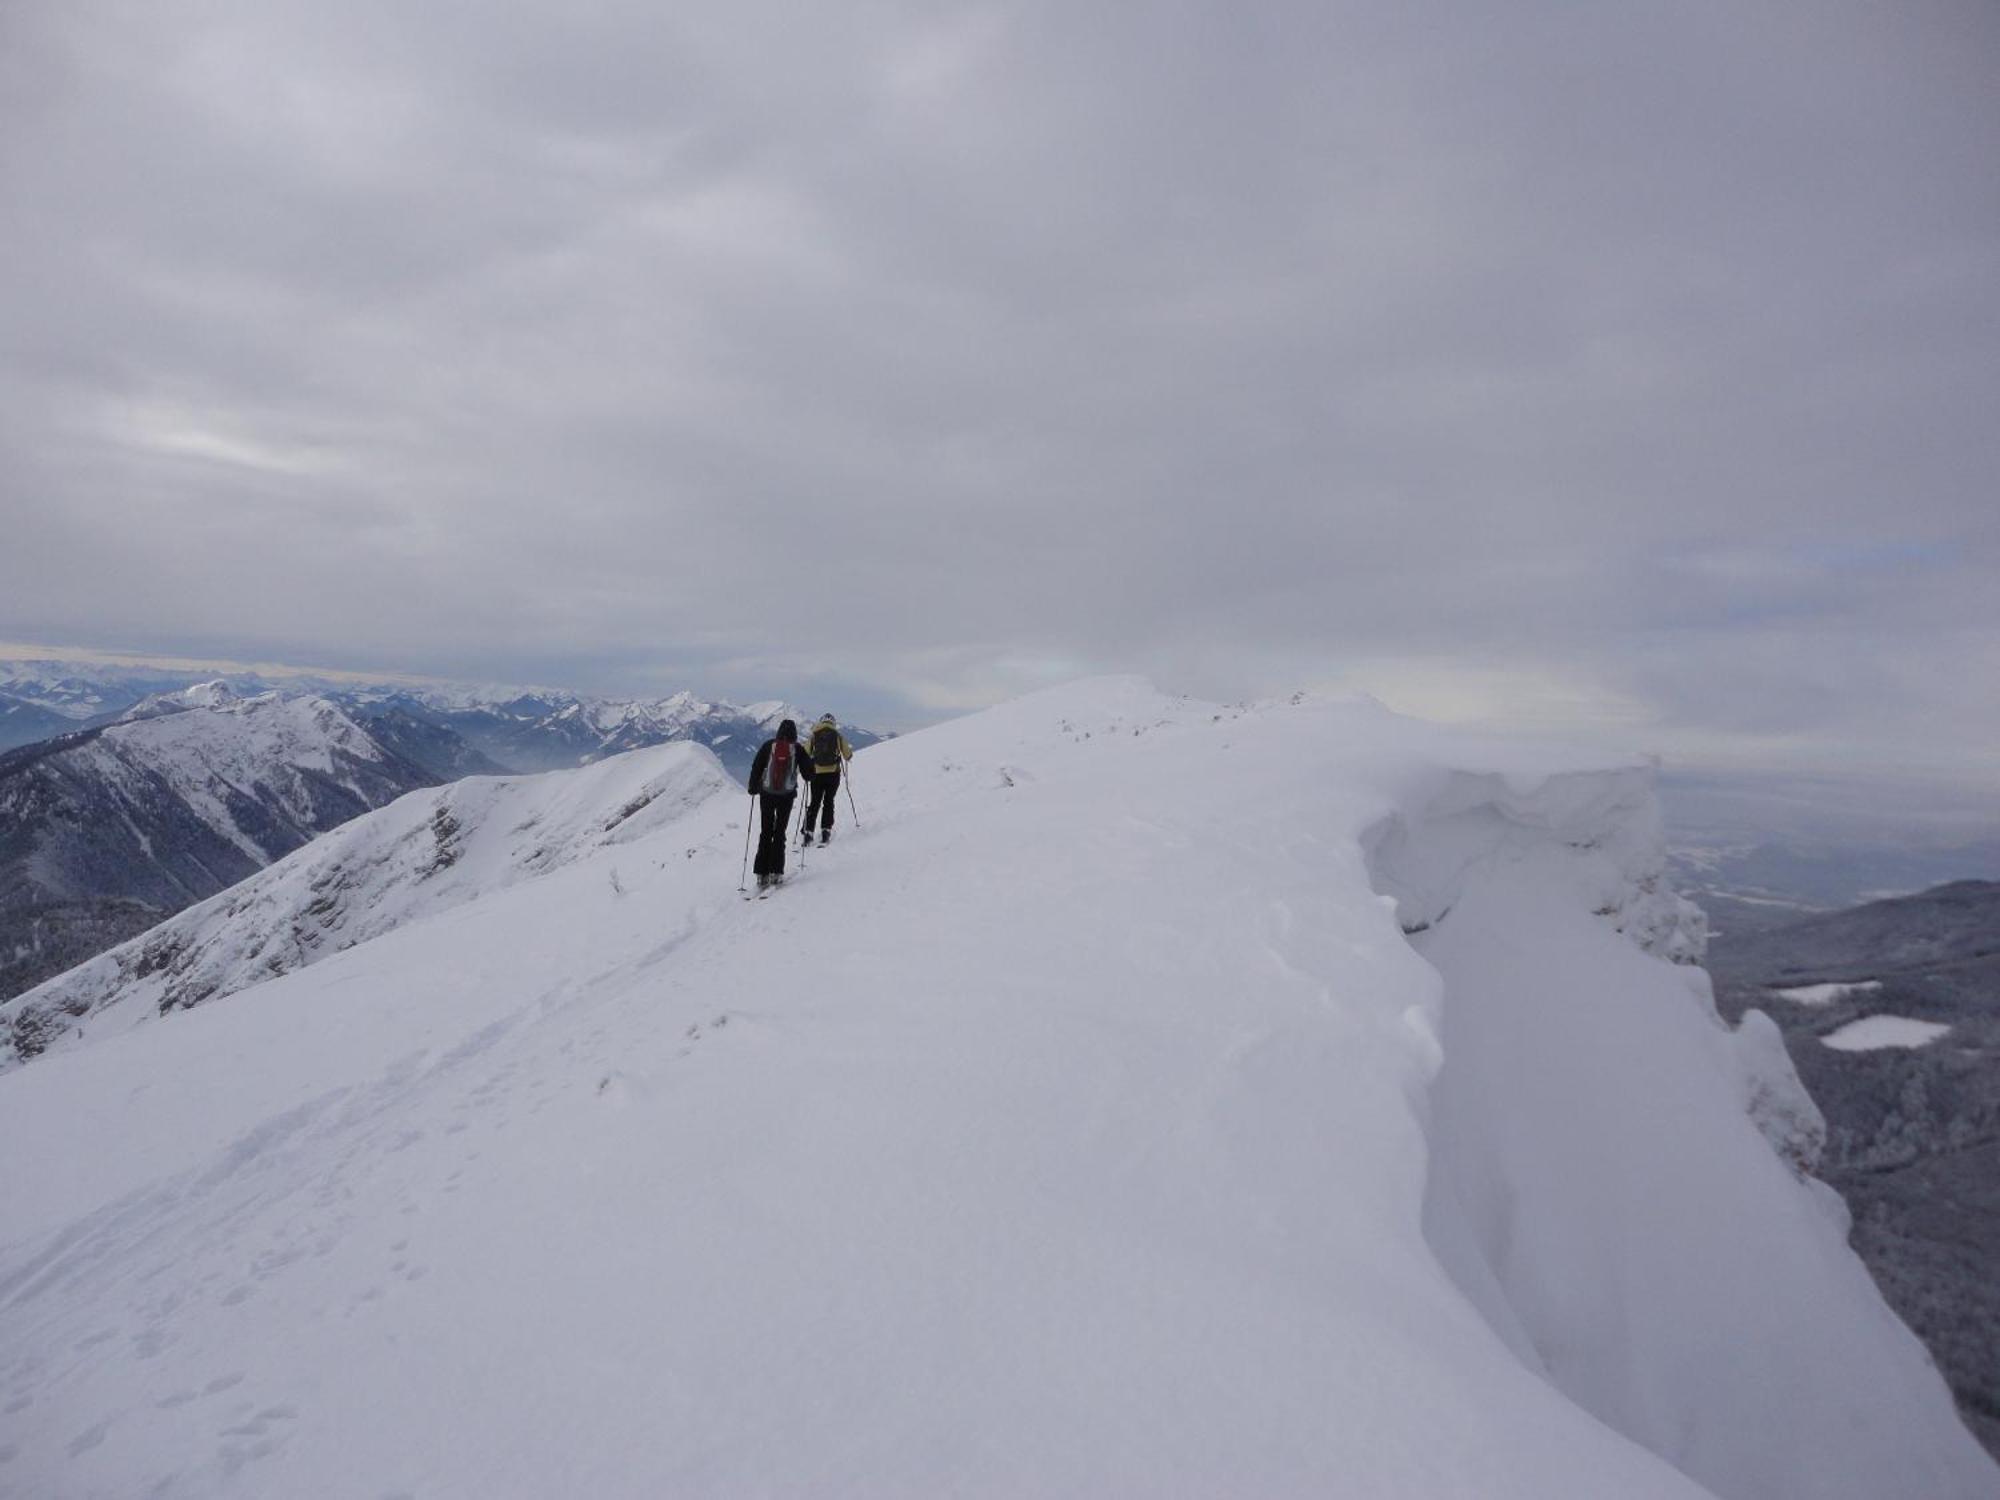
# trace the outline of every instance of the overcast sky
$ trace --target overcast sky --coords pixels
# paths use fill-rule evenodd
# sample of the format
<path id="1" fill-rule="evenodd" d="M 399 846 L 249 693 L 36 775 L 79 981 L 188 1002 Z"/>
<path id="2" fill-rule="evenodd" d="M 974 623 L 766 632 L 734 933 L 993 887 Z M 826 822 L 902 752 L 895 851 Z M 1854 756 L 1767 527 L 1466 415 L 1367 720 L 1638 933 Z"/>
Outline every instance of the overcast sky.
<path id="1" fill-rule="evenodd" d="M 1085 671 L 1132 670 L 1209 697 L 1358 685 L 1415 712 L 1600 731 L 1681 760 L 1992 766 L 2000 712 L 2000 5 L 1712 0 L 937 5 L 346 0 L 6 0 L 0 7 L 0 639 L 639 690 L 787 696 L 904 726 Z"/>

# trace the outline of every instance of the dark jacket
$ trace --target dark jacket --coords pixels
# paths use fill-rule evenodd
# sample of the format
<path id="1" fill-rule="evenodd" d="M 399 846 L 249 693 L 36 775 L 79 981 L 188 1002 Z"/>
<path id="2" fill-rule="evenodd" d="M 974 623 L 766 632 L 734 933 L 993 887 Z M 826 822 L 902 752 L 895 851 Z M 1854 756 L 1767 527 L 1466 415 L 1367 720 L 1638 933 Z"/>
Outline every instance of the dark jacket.
<path id="1" fill-rule="evenodd" d="M 781 740 L 791 743 L 795 776 L 792 786 L 772 795 L 787 795 L 796 792 L 801 781 L 809 781 L 812 774 L 811 758 L 806 746 L 797 740 L 796 727 L 792 720 L 785 720 L 776 735 L 763 743 L 757 751 L 748 778 L 747 789 L 752 794 L 766 793 L 764 781 L 774 745 Z"/>

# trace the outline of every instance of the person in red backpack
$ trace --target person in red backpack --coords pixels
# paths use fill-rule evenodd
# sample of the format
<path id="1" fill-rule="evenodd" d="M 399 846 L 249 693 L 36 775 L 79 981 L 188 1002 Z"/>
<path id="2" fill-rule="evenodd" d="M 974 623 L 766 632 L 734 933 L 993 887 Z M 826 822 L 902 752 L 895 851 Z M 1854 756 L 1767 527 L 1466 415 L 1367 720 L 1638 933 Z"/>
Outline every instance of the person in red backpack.
<path id="1" fill-rule="evenodd" d="M 787 831 L 801 781 L 812 776 L 810 756 L 798 741 L 796 723 L 788 717 L 780 723 L 776 735 L 758 748 L 749 776 L 748 791 L 760 800 L 761 830 L 755 866 L 759 889 L 782 883 L 787 849 Z"/>

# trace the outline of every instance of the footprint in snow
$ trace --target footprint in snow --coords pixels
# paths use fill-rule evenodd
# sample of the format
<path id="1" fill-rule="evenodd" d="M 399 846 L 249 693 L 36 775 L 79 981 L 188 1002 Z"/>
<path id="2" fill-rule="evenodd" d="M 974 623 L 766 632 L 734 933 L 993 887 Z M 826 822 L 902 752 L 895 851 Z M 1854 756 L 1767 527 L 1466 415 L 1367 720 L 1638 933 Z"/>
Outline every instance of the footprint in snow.
<path id="1" fill-rule="evenodd" d="M 647 1090 L 643 1082 L 623 1072 L 613 1072 L 603 1076 L 597 1085 L 596 1094 L 601 1100 L 615 1107 L 626 1108 L 645 1095 Z"/>
<path id="2" fill-rule="evenodd" d="M 68 1447 L 68 1453 L 71 1458 L 76 1458 L 100 1445 L 107 1435 L 110 1422 L 107 1418 L 87 1429 L 73 1438 Z"/>

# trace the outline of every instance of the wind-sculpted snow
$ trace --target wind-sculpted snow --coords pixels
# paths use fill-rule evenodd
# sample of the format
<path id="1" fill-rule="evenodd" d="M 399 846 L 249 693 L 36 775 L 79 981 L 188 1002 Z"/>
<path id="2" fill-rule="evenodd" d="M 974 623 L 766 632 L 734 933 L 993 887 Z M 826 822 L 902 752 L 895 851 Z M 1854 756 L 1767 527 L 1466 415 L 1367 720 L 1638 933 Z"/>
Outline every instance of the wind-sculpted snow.
<path id="1" fill-rule="evenodd" d="M 1454 771 L 1442 775 L 1365 837 L 1376 884 L 1396 899 L 1407 931 L 1423 931 L 1444 918 L 1470 882 L 1548 846 L 1559 845 L 1580 857 L 1569 863 L 1594 912 L 1645 950 L 1678 963 L 1699 963 L 1707 941 L 1706 919 L 1698 908 L 1668 887 L 1651 767 L 1635 766 L 1544 776 Z"/>
<path id="2" fill-rule="evenodd" d="M 711 754 L 685 743 L 634 753 L 570 775 L 472 779 L 412 794 L 330 833 L 260 874 L 0 1008 L 0 1036 L 36 1036 L 43 1050 L 108 1033 L 241 990 L 375 938 L 415 918 L 439 912 L 658 830 L 729 784 Z"/>
<path id="3" fill-rule="evenodd" d="M 578 836 L 531 878 L 505 815 L 442 837 L 394 807 L 404 853 L 349 870 L 354 914 L 381 872 L 406 918 L 379 937 L 157 1023 L 101 1034 L 0 1078 L 0 1483 L 26 1494 L 1151 1496 L 1592 1497 L 1992 1495 L 1995 1473 L 1958 1426 L 1941 1382 L 1863 1276 L 1822 1204 L 1745 1117 L 1743 1047 L 1715 1018 L 1690 957 L 1697 938 L 1649 875 L 1645 767 L 1463 738 L 1358 703 L 1192 704 L 1119 679 L 1064 688 L 863 751 L 850 778 L 860 812 L 768 902 L 737 898 L 748 798 L 730 788 L 610 834 L 616 766 L 545 778 L 535 807 L 568 788 Z M 455 874 L 480 896 L 440 910 L 419 894 Z M 238 913 L 245 932 L 297 907 Z"/>

